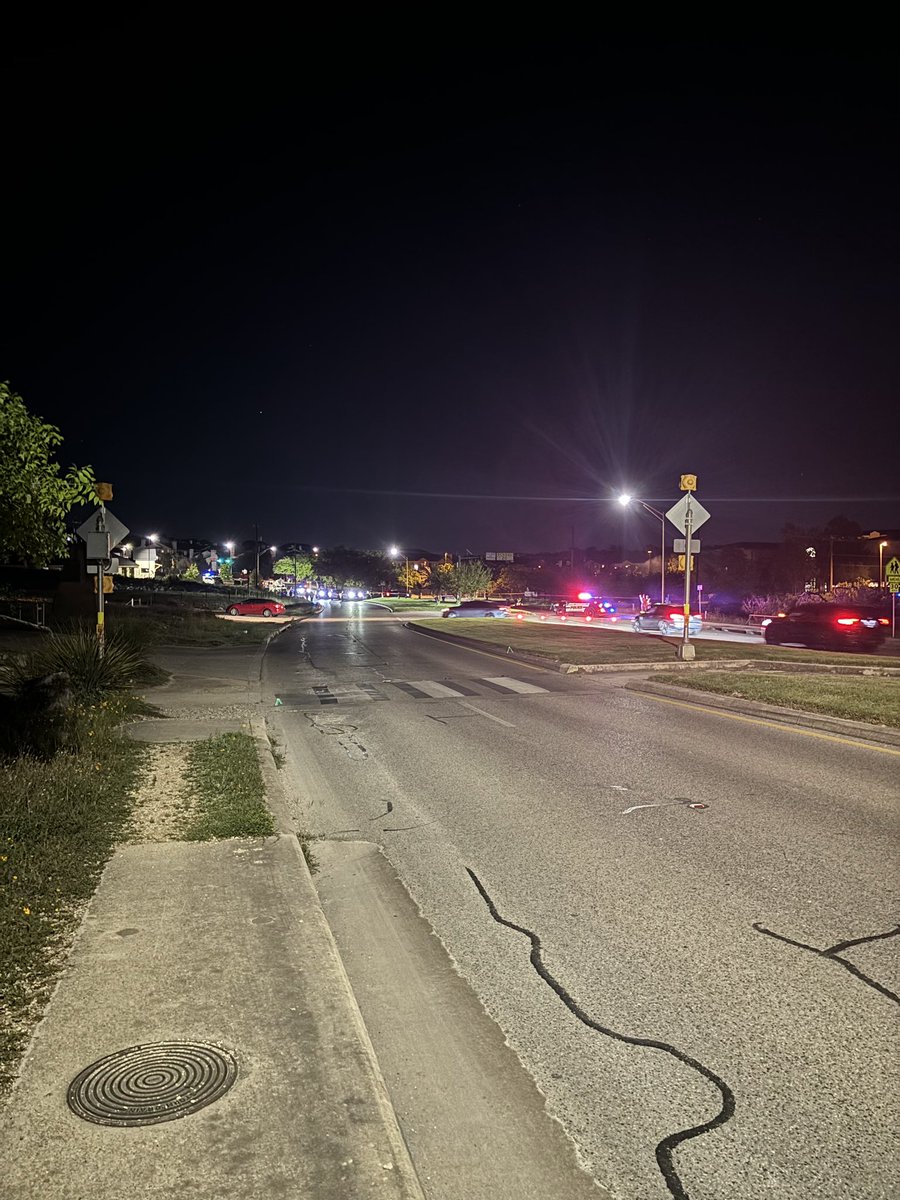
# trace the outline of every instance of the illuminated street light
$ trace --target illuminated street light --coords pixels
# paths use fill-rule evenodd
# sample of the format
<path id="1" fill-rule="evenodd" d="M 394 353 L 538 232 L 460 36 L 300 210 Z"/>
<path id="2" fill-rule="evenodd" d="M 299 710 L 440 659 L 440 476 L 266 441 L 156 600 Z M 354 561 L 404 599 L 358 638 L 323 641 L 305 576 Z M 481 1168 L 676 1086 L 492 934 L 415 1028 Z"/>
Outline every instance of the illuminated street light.
<path id="1" fill-rule="evenodd" d="M 148 535 L 148 539 L 151 543 L 155 545 L 158 540 L 158 536 L 156 533 Z"/>
<path id="2" fill-rule="evenodd" d="M 879 541 L 879 578 L 878 585 L 880 589 L 884 585 L 883 560 L 883 552 L 889 543 L 885 540 Z"/>
<path id="3" fill-rule="evenodd" d="M 665 603 L 665 515 L 646 502 L 635 497 L 628 493 L 623 492 L 618 497 L 618 503 L 624 508 L 628 507 L 635 502 L 661 522 L 661 553 L 660 576 L 660 604 Z M 648 557 L 648 576 L 650 561 Z"/>

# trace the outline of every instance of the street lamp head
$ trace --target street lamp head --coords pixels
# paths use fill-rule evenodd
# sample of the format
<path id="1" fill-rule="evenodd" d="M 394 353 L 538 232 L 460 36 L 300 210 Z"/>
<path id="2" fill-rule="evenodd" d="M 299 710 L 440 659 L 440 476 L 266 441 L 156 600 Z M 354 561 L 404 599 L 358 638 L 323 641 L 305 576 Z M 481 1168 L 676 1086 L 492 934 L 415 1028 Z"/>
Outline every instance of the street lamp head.
<path id="1" fill-rule="evenodd" d="M 273 545 L 269 547 L 270 552 L 274 554 L 277 552 L 277 547 Z"/>
<path id="2" fill-rule="evenodd" d="M 148 535 L 148 540 L 154 545 L 158 540 L 158 536 L 156 533 Z"/>
<path id="3" fill-rule="evenodd" d="M 883 549 L 887 547 L 888 543 L 885 539 L 879 543 L 879 547 Z"/>
<path id="4" fill-rule="evenodd" d="M 399 550 L 397 546 L 393 545 L 389 547 L 389 555 L 392 557 L 397 557 L 399 554 Z"/>
<path id="5" fill-rule="evenodd" d="M 312 549 L 313 554 L 317 554 L 319 551 L 319 547 L 317 546 L 313 546 Z"/>
<path id="6" fill-rule="evenodd" d="M 631 503 L 633 498 L 630 494 L 623 493 L 618 496 L 618 503 L 623 507 L 627 507 Z"/>

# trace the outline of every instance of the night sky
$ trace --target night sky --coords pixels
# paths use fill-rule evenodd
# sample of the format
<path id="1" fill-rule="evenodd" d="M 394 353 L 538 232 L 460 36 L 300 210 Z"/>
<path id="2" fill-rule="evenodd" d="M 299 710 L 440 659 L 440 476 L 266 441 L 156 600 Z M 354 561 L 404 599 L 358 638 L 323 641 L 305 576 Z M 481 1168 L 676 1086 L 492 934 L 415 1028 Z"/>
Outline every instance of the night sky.
<path id="1" fill-rule="evenodd" d="M 112 509 L 135 532 L 243 539 L 258 525 L 265 541 L 431 548 L 438 551 L 536 550 L 580 546 L 656 539 L 654 521 L 627 515 L 608 499 L 623 487 L 661 507 L 677 500 L 680 472 L 697 472 L 710 543 L 778 538 L 785 521 L 815 525 L 843 512 L 868 529 L 900 525 L 897 97 L 886 49 L 839 39 L 725 42 L 612 37 L 587 29 L 490 32 L 474 26 L 356 25 L 348 9 L 345 27 L 217 27 L 200 34 L 133 24 L 9 47 L 4 72 L 4 235 L 0 371 L 32 409 L 64 430 L 63 461 L 88 462 L 117 489 Z"/>

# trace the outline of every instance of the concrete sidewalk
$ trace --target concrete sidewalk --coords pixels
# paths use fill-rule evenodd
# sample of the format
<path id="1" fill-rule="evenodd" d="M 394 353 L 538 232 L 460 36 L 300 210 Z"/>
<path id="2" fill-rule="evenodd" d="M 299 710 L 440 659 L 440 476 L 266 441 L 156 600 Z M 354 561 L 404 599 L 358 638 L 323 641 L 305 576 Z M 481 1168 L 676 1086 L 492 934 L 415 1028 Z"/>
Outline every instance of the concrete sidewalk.
<path id="1" fill-rule="evenodd" d="M 123 1197 L 265 1197 L 422 1199 L 421 1191 L 368 1037 L 298 842 L 283 832 L 273 838 L 123 846 L 111 858 L 84 920 L 64 974 L 32 1041 L 22 1071 L 1 1118 L 0 1155 L 4 1164 L 2 1194 L 10 1200 L 119 1200 Z M 175 719 L 148 723 L 149 740 L 169 740 L 220 732 L 223 716 L 259 731 L 258 686 L 260 655 L 237 650 L 233 661 L 209 654 L 167 656 L 169 669 L 188 661 L 190 675 L 151 695 Z M 66 1092 L 78 1074 L 101 1058 L 135 1047 L 143 1048 L 138 1065 L 115 1062 L 77 1107 L 96 1108 L 101 1119 L 155 1118 L 154 1124 L 99 1124 L 71 1111 Z M 159 1115 L 216 1094 L 216 1062 L 237 1065 L 233 1083 L 207 1104 L 177 1119 L 158 1122 Z M 262 764 L 274 812 L 284 808 L 271 758 Z"/>

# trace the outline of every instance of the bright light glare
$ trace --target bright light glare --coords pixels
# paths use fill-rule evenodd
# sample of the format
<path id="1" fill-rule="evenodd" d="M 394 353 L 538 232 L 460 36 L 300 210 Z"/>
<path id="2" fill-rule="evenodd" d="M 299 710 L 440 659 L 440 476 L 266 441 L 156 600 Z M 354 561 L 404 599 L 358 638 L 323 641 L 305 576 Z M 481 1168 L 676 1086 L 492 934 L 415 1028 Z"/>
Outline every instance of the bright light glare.
<path id="1" fill-rule="evenodd" d="M 618 498 L 618 503 L 624 507 L 630 504 L 633 498 L 630 494 L 622 493 Z"/>
<path id="2" fill-rule="evenodd" d="M 584 592 L 578 592 L 577 599 L 581 601 L 584 601 L 592 599 L 592 593 L 586 591 Z"/>
<path id="3" fill-rule="evenodd" d="M 149 541 L 154 544 L 158 541 L 158 535 L 154 533 L 149 535 L 148 538 Z"/>
<path id="4" fill-rule="evenodd" d="M 393 545 L 389 549 L 389 553 L 391 557 L 396 557 L 399 553 L 399 548 Z"/>

